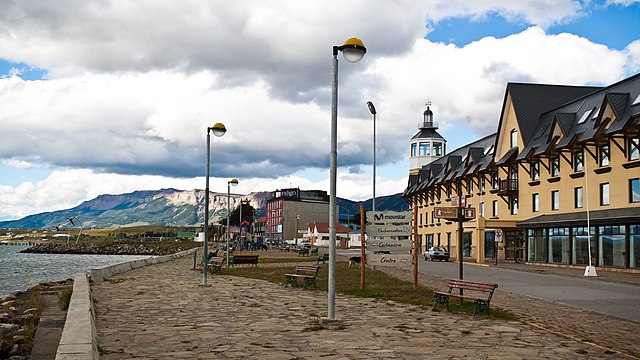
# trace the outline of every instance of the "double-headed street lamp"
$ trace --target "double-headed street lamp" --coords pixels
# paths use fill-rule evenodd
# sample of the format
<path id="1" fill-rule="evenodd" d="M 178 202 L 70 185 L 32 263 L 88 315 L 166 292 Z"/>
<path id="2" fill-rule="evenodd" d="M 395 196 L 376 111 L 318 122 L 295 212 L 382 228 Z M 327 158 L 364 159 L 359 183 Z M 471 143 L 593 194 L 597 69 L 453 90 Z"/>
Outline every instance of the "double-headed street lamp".
<path id="1" fill-rule="evenodd" d="M 229 247 L 230 231 L 230 188 L 233 184 L 233 186 L 237 186 L 238 184 L 238 180 L 234 178 L 228 181 L 228 192 L 227 213 L 227 226 L 226 247 L 226 259 L 227 269 L 229 266 L 229 255 L 230 251 Z"/>
<path id="2" fill-rule="evenodd" d="M 211 127 L 207 127 L 207 135 L 206 170 L 205 202 L 204 223 L 204 238 L 203 271 L 203 275 L 202 286 L 207 286 L 207 281 L 208 243 L 209 211 L 209 188 L 210 166 L 210 131 L 217 137 L 223 136 L 226 132 L 226 127 L 221 123 L 217 123 Z"/>
<path id="3" fill-rule="evenodd" d="M 330 178 L 329 220 L 329 262 L 328 295 L 328 318 L 332 320 L 335 319 L 335 278 L 336 256 L 336 230 L 337 218 L 336 214 L 337 202 L 336 193 L 337 171 L 337 111 L 338 89 L 338 52 L 342 52 L 343 56 L 346 61 L 354 63 L 360 61 L 366 53 L 366 49 L 363 42 L 357 38 L 349 38 L 340 46 L 333 46 L 333 68 L 332 91 L 331 129 Z"/>
<path id="4" fill-rule="evenodd" d="M 374 104 L 369 100 L 367 103 L 369 110 L 373 116 L 373 190 L 372 207 L 372 211 L 376 210 L 375 202 L 376 200 L 376 115 L 377 113 Z"/>

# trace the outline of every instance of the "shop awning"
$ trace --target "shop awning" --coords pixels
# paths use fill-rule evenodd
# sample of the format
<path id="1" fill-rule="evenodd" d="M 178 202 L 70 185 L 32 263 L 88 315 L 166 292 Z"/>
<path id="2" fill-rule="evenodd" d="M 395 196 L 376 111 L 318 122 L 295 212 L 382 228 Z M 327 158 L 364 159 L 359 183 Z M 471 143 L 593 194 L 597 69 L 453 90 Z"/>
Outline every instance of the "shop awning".
<path id="1" fill-rule="evenodd" d="M 541 228 L 564 227 L 587 226 L 587 213 L 585 211 L 576 213 L 555 214 L 543 215 L 515 223 L 518 228 Z M 589 212 L 590 224 L 592 226 L 613 225 L 640 224 L 640 208 L 629 208 L 592 211 Z"/>

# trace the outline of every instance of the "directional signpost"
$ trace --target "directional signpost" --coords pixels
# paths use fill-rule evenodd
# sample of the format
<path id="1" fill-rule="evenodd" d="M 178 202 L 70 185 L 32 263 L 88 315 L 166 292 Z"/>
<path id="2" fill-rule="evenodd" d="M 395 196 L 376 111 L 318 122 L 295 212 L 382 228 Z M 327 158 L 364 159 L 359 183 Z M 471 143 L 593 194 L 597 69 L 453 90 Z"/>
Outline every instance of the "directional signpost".
<path id="1" fill-rule="evenodd" d="M 410 251 L 413 247 L 413 242 L 410 238 L 412 231 L 411 220 L 412 222 L 412 212 L 371 211 L 366 213 L 367 224 L 366 231 L 368 238 L 366 242 L 367 252 L 367 264 L 375 266 L 409 267 L 414 263 L 412 255 Z"/>

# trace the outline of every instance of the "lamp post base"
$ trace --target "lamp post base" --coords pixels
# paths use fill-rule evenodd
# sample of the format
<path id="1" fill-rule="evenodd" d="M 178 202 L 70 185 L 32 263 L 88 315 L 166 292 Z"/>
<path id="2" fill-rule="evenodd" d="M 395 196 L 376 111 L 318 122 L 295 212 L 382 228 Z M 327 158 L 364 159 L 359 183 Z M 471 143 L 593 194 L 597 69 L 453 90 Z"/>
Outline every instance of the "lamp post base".
<path id="1" fill-rule="evenodd" d="M 587 266 L 585 269 L 584 276 L 586 277 L 588 276 L 593 277 L 597 277 L 597 274 L 595 266 Z"/>

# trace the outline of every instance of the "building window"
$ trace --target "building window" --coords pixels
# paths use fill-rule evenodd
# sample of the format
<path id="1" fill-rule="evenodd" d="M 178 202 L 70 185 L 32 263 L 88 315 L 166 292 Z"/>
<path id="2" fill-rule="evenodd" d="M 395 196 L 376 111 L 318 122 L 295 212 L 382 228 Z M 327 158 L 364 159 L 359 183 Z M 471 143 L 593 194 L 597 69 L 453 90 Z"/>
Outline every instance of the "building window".
<path id="1" fill-rule="evenodd" d="M 548 241 L 549 245 L 548 262 L 553 263 L 568 264 L 570 256 L 569 235 L 569 228 L 549 228 L 548 231 Z"/>
<path id="2" fill-rule="evenodd" d="M 438 142 L 434 142 L 433 145 L 434 154 L 432 155 L 438 156 L 442 156 L 442 144 Z"/>
<path id="3" fill-rule="evenodd" d="M 545 240 L 546 236 L 546 229 L 527 229 L 527 253 L 528 261 L 533 262 L 544 262 L 546 257 L 546 249 L 547 249 Z"/>
<path id="4" fill-rule="evenodd" d="M 574 172 L 583 172 L 584 170 L 584 153 L 582 151 L 574 153 Z"/>
<path id="5" fill-rule="evenodd" d="M 539 210 L 539 195 L 538 193 L 534 193 L 533 195 L 532 193 L 532 211 L 534 212 L 538 212 Z"/>
<path id="6" fill-rule="evenodd" d="M 480 204 L 480 217 L 484 217 L 485 215 L 485 204 L 486 203 L 482 202 Z"/>
<path id="7" fill-rule="evenodd" d="M 425 142 L 420 142 L 419 145 L 419 155 L 422 156 L 426 156 L 430 155 L 430 148 L 429 143 Z"/>
<path id="8" fill-rule="evenodd" d="M 630 225 L 629 228 L 630 232 L 629 236 L 630 256 L 630 268 L 640 268 L 640 225 Z"/>
<path id="9" fill-rule="evenodd" d="M 531 163 L 531 179 L 534 181 L 539 180 L 540 176 L 540 163 L 537 161 L 535 161 Z"/>
<path id="10" fill-rule="evenodd" d="M 511 215 L 517 215 L 518 213 L 518 198 L 517 196 L 513 196 L 512 198 L 511 196 L 511 203 L 510 205 L 511 209 Z"/>
<path id="11" fill-rule="evenodd" d="M 629 139 L 629 160 L 636 160 L 640 159 L 640 136 L 636 136 Z"/>
<path id="12" fill-rule="evenodd" d="M 412 143 L 411 146 L 411 157 L 413 157 L 417 156 L 417 145 L 418 147 L 417 143 Z"/>
<path id="13" fill-rule="evenodd" d="M 492 188 L 495 189 L 493 190 L 498 189 L 499 185 L 499 177 L 497 172 L 493 173 L 492 174 Z"/>
<path id="14" fill-rule="evenodd" d="M 556 191 L 552 191 L 551 196 L 551 209 L 554 210 L 558 210 L 559 208 L 559 191 L 555 190 Z"/>
<path id="15" fill-rule="evenodd" d="M 498 202 L 497 200 L 493 200 L 492 205 L 492 210 L 493 208 L 492 215 L 494 217 L 498 217 Z"/>
<path id="16" fill-rule="evenodd" d="M 517 146 L 517 131 L 516 129 L 512 129 L 510 133 L 510 147 L 512 148 Z"/>
<path id="17" fill-rule="evenodd" d="M 578 265 L 587 265 L 589 262 L 589 243 L 590 241 L 591 255 L 594 264 L 595 263 L 596 247 L 595 227 L 591 227 L 590 233 L 587 231 L 587 227 L 572 227 L 573 249 L 573 254 L 572 263 Z"/>
<path id="18" fill-rule="evenodd" d="M 452 187 L 453 186 L 449 185 L 447 187 L 447 198 L 450 199 L 451 199 L 452 193 Z"/>
<path id="19" fill-rule="evenodd" d="M 485 189 L 485 179 L 483 175 L 481 175 L 479 179 L 480 188 L 480 192 L 484 193 Z"/>
<path id="20" fill-rule="evenodd" d="M 599 158 L 599 162 L 601 167 L 609 166 L 610 152 L 609 144 L 604 144 L 600 146 Z"/>
<path id="21" fill-rule="evenodd" d="M 583 188 L 581 187 L 577 187 L 575 188 L 574 189 L 574 200 L 575 208 L 583 208 Z"/>
<path id="22" fill-rule="evenodd" d="M 601 206 L 605 206 L 609 205 L 609 183 L 603 183 L 601 184 L 600 185 L 600 204 Z"/>
<path id="23" fill-rule="evenodd" d="M 602 226 L 598 228 L 599 232 L 598 255 L 600 265 L 604 266 L 625 267 L 626 248 L 625 239 L 625 226 Z"/>
<path id="24" fill-rule="evenodd" d="M 637 179 L 630 179 L 629 181 L 630 201 L 632 203 L 636 203 L 640 202 L 640 178 L 635 178 Z"/>
<path id="25" fill-rule="evenodd" d="M 552 158 L 551 159 L 551 176 L 559 176 L 560 168 L 560 161 L 559 157 L 554 157 Z"/>
<path id="26" fill-rule="evenodd" d="M 470 179 L 468 179 L 467 182 L 467 195 L 472 195 L 473 187 L 473 181 Z"/>

